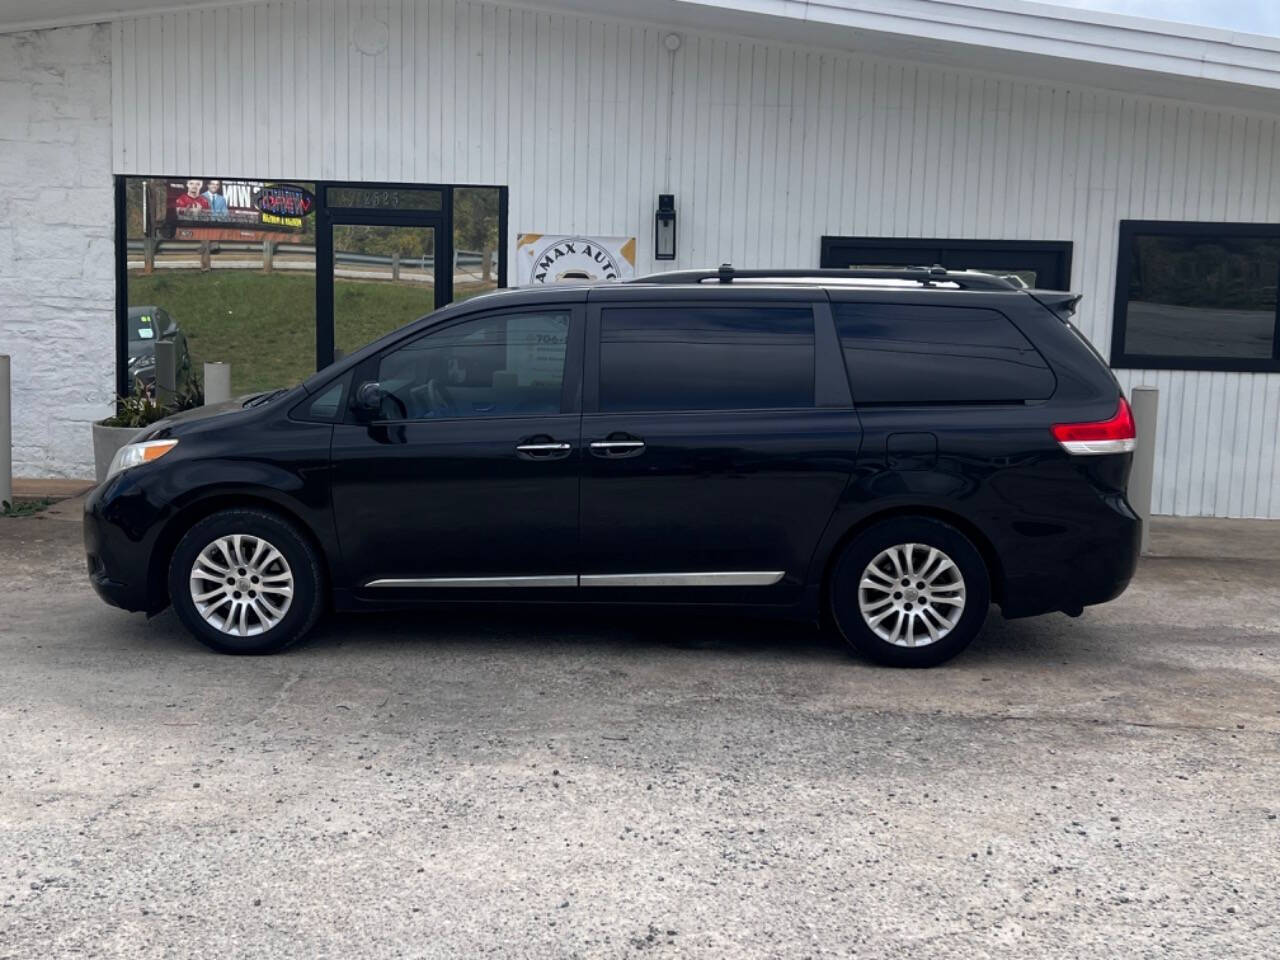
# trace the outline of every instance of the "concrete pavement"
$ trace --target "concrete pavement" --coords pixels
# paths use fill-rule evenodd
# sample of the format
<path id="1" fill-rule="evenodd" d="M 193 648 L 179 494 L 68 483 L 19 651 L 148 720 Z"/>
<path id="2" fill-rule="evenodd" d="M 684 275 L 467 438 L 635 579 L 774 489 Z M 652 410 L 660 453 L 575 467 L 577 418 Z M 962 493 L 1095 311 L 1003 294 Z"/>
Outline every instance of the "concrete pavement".
<path id="1" fill-rule="evenodd" d="M 1061 616 L 1006 622 L 994 614 L 984 635 L 956 662 L 924 673 L 874 668 L 803 625 L 539 610 L 335 618 L 306 646 L 279 658 L 219 658 L 188 638 L 170 612 L 150 621 L 103 606 L 87 588 L 74 513 L 0 524 L 0 957 L 93 956 L 159 957 L 628 957 L 1276 957 L 1280 948 L 1280 539 L 1256 524 L 1223 542 L 1193 525 L 1159 528 L 1133 587 L 1118 601 L 1073 620 Z"/>

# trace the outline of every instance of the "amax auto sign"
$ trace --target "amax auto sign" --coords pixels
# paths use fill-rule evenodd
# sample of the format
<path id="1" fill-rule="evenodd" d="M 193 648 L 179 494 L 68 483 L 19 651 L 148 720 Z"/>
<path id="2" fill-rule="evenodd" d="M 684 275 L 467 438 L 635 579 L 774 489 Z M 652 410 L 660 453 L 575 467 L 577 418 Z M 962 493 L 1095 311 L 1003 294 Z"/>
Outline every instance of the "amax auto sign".
<path id="1" fill-rule="evenodd" d="M 575 280 L 622 280 L 635 277 L 635 237 L 592 237 L 561 235 L 522 234 L 518 237 L 516 256 L 517 285 L 536 285 Z"/>

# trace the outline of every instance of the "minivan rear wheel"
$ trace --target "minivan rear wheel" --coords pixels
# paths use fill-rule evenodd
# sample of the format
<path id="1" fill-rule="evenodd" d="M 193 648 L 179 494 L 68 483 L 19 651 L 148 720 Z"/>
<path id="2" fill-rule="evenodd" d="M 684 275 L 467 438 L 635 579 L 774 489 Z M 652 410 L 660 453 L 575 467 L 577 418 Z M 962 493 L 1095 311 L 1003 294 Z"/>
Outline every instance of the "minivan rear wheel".
<path id="1" fill-rule="evenodd" d="M 929 517 L 900 517 L 882 521 L 855 536 L 842 550 L 829 581 L 829 608 L 836 626 L 844 639 L 860 653 L 878 662 L 900 667 L 926 667 L 940 664 L 962 651 L 982 629 L 990 603 L 990 584 L 986 565 L 980 552 L 965 535 L 951 525 Z"/>
<path id="2" fill-rule="evenodd" d="M 170 597 L 179 619 L 200 641 L 219 652 L 238 654 L 274 653 L 302 639 L 318 619 L 323 607 L 319 558 L 316 549 L 286 520 L 267 511 L 247 508 L 222 510 L 196 522 L 178 543 L 170 563 L 168 582 Z"/>

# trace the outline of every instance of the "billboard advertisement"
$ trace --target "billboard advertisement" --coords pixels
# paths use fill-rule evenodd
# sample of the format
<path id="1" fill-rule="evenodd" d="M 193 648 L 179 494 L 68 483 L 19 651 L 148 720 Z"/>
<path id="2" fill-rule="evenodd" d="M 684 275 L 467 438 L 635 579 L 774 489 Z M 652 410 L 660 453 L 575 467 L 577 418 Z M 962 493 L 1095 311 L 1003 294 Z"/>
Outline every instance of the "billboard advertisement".
<path id="1" fill-rule="evenodd" d="M 305 219 L 315 211 L 315 198 L 309 189 L 299 184 L 193 177 L 182 180 L 165 181 L 164 235 L 177 239 L 258 239 L 268 233 L 297 233 L 303 231 Z"/>

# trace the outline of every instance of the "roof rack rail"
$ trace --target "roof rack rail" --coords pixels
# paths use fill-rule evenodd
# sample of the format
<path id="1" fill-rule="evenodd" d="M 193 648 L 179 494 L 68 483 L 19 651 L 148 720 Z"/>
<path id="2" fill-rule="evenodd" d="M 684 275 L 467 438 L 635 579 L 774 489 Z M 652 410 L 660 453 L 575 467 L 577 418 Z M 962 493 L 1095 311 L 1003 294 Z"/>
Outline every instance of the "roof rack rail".
<path id="1" fill-rule="evenodd" d="M 767 282 L 771 280 L 786 281 L 808 280 L 816 284 L 831 281 L 850 279 L 913 281 L 927 287 L 943 283 L 964 289 L 1008 291 L 1018 288 L 1008 280 L 997 275 L 973 271 L 949 271 L 940 265 L 874 269 L 753 269 L 739 270 L 726 263 L 715 269 L 688 270 L 649 274 L 625 282 L 643 284 L 696 284 L 714 282 L 727 284 L 737 281 Z"/>

